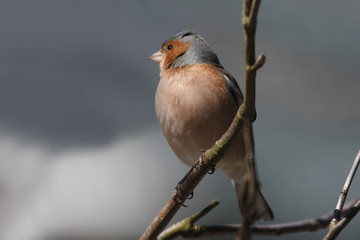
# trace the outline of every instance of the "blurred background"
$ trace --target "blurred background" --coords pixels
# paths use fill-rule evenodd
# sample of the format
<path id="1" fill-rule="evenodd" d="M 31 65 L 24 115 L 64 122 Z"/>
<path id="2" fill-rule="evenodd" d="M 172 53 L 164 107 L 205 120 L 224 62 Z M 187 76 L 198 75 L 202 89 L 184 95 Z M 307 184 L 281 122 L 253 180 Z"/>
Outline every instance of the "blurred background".
<path id="1" fill-rule="evenodd" d="M 179 31 L 191 29 L 202 34 L 216 52 L 225 68 L 231 72 L 243 87 L 243 38 L 241 26 L 242 1 L 164 1 L 81 0 L 73 1 L 30 1 L 0 0 L 0 240 L 54 240 L 137 239 L 169 198 L 176 184 L 189 169 L 176 159 L 163 137 L 154 112 L 154 97 L 159 77 L 159 66 L 146 58 L 159 49 L 163 41 Z M 341 2 L 333 0 L 297 1 L 262 1 L 258 18 L 257 53 L 266 53 L 267 61 L 257 74 L 257 120 L 254 124 L 258 170 L 263 192 L 275 214 L 274 224 L 321 216 L 335 207 L 338 196 L 360 145 L 359 68 L 360 17 L 358 13 L 360 2 L 348 0 Z M 185 203 L 190 207 L 180 209 L 173 222 L 195 213 L 214 199 L 220 199 L 220 205 L 201 220 L 201 224 L 237 223 L 241 221 L 233 188 L 227 178 L 220 171 L 204 179 L 195 191 L 194 198 Z M 360 215 L 341 234 L 339 239 L 352 239 L 360 234 Z M 313 233 L 303 233 L 281 236 L 276 239 L 323 239 L 324 230 Z M 359 176 L 356 176 L 348 199 L 359 196 Z M 234 239 L 230 236 L 204 239 Z M 269 239 L 273 237 L 254 237 L 254 239 Z"/>

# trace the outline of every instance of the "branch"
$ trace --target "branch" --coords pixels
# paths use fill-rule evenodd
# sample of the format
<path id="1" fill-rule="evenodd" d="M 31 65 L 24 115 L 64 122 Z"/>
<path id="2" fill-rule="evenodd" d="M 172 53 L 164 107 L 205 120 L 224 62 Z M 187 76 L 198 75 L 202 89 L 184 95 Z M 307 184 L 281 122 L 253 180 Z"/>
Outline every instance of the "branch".
<path id="1" fill-rule="evenodd" d="M 243 139 L 245 146 L 246 158 L 249 170 L 248 175 L 249 178 L 247 192 L 247 200 L 245 209 L 245 213 L 243 213 L 243 226 L 239 231 L 236 239 L 246 240 L 251 239 L 251 227 L 255 219 L 255 207 L 252 205 L 255 203 L 257 184 L 258 184 L 257 179 L 255 161 L 255 156 L 254 139 L 252 125 L 256 118 L 255 98 L 256 74 L 257 70 L 265 63 L 265 56 L 263 53 L 255 62 L 255 36 L 257 21 L 257 16 L 261 0 L 243 0 L 242 23 L 244 34 L 244 49 L 245 71 L 245 82 L 244 87 L 245 87 L 243 107 L 243 113 L 246 119 L 243 124 Z"/>
<path id="2" fill-rule="evenodd" d="M 347 194 L 353 179 L 359 165 L 360 161 L 360 150 L 359 150 L 348 175 L 340 195 L 335 209 L 333 213 L 333 218 L 329 226 L 329 230 L 324 238 L 324 240 L 335 239 L 340 233 L 343 229 L 352 219 L 359 211 L 360 209 L 360 201 L 354 204 L 354 205 L 349 213 L 345 215 L 345 216 L 342 220 L 340 217 L 343 206 L 347 196 Z"/>
<path id="3" fill-rule="evenodd" d="M 244 139 L 247 146 L 246 147 L 250 176 L 249 193 L 253 192 L 257 183 L 255 179 L 254 151 L 253 144 L 252 128 L 251 123 L 256 119 L 255 101 L 255 85 L 256 67 L 251 70 L 251 66 L 255 63 L 255 37 L 256 21 L 260 0 L 244 0 L 244 8 L 243 13 L 247 12 L 249 15 L 243 15 L 243 21 L 245 44 L 245 81 L 244 100 L 239 108 L 233 121 L 228 129 L 222 136 L 211 148 L 203 152 L 195 164 L 178 184 L 173 192 L 172 196 L 143 234 L 139 240 L 155 239 L 166 226 L 191 193 L 206 174 L 214 169 L 216 164 L 224 155 L 228 147 L 244 122 L 249 126 L 244 132 L 244 136 L 250 136 Z M 252 223 L 252 218 L 244 215 L 244 219 L 251 219 L 250 223 Z M 244 21 L 248 22 L 245 25 Z"/>
<path id="4" fill-rule="evenodd" d="M 219 200 L 214 200 L 205 208 L 199 212 L 173 225 L 161 233 L 159 237 L 158 236 L 158 240 L 163 240 L 172 239 L 178 236 L 180 236 L 187 233 L 188 232 L 192 232 L 196 231 L 197 226 L 196 225 L 194 226 L 193 224 L 209 212 L 219 204 Z"/>
<path id="5" fill-rule="evenodd" d="M 261 0 L 243 0 L 243 9 L 242 24 L 244 32 L 244 47 L 245 69 L 245 79 L 244 102 L 244 112 L 249 115 L 250 120 L 254 121 L 256 117 L 255 106 L 255 85 L 256 71 L 264 64 L 265 60 L 264 53 L 260 57 L 262 64 L 257 64 L 258 67 L 252 67 L 255 63 L 255 35 L 257 23 L 257 18 L 259 7 Z"/>
<path id="6" fill-rule="evenodd" d="M 266 58 L 264 54 L 261 54 L 256 60 L 254 64 L 250 67 L 250 71 L 256 71 L 264 65 Z"/>
<path id="7" fill-rule="evenodd" d="M 323 240 L 331 240 L 336 239 L 336 238 L 345 227 L 355 216 L 360 210 L 360 200 L 358 200 L 349 210 L 341 220 L 331 227 L 329 229 L 326 235 Z"/>
<path id="8" fill-rule="evenodd" d="M 318 218 L 308 219 L 293 222 L 276 224 L 264 225 L 257 225 L 250 227 L 251 234 L 255 235 L 270 236 L 277 236 L 281 235 L 307 231 L 310 232 L 316 231 L 323 228 L 326 228 L 330 222 L 332 218 L 333 212 L 329 212 Z M 169 235 L 173 231 L 170 226 L 170 228 L 164 231 L 164 233 L 167 232 L 167 238 L 160 238 L 163 240 L 167 240 L 172 239 L 178 236 L 189 238 L 195 238 L 207 236 L 222 235 L 233 235 L 238 233 L 244 226 L 240 224 L 227 224 L 225 225 L 208 226 L 194 225 L 188 226 L 187 230 L 180 233 L 179 231 L 177 235 Z M 354 215 L 355 211 L 359 211 L 360 198 L 352 201 L 344 206 L 343 212 L 345 215 L 344 219 L 346 219 L 346 216 L 350 216 Z M 173 225 L 175 226 L 182 223 L 185 219 Z"/>
<path id="9" fill-rule="evenodd" d="M 344 204 L 349 189 L 355 174 L 360 162 L 360 150 L 359 150 L 352 166 L 349 173 L 342 190 L 337 203 L 336 207 L 334 211 L 334 215 L 333 219 L 331 223 L 334 224 L 336 224 L 340 219 L 340 214 Z"/>

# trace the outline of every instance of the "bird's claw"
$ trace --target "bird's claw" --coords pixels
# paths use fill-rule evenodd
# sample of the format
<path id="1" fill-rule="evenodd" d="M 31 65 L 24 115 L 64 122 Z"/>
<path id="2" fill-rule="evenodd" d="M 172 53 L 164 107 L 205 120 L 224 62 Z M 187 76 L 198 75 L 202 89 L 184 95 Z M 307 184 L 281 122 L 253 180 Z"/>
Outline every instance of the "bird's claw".
<path id="1" fill-rule="evenodd" d="M 208 175 L 209 173 L 210 175 L 214 173 L 215 171 L 215 167 L 213 167 L 208 171 Z"/>
<path id="2" fill-rule="evenodd" d="M 183 203 L 186 202 L 180 198 L 177 193 L 181 191 L 181 187 L 180 186 L 176 186 L 173 194 L 172 197 L 176 203 L 177 202 L 179 204 L 180 204 L 184 207 L 189 207 Z M 191 199 L 193 197 L 193 193 L 191 193 L 189 198 L 187 199 Z"/>

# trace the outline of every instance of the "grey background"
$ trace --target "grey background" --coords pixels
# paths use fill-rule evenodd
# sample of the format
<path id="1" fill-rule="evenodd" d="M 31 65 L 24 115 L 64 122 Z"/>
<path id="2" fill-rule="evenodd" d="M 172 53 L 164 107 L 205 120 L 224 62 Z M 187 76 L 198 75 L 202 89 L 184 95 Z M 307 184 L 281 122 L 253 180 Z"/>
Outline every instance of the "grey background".
<path id="1" fill-rule="evenodd" d="M 243 86 L 243 60 L 241 18 L 241 1 L 97 1 L 93 0 L 61 1 L 2 1 L 0 4 L 0 233 L 3 240 L 94 239 L 137 239 L 170 196 L 173 188 L 187 171 L 170 150 L 162 135 L 154 113 L 154 96 L 159 76 L 158 65 L 145 59 L 159 49 L 163 41 L 179 31 L 190 29 L 201 33 L 217 53 L 222 63 Z M 262 1 L 258 20 L 257 41 L 257 53 L 265 52 L 267 59 L 266 65 L 259 71 L 257 81 L 257 104 L 258 118 L 254 125 L 258 168 L 263 192 L 275 213 L 275 223 L 292 221 L 319 216 L 335 207 L 338 195 L 358 149 L 360 131 L 358 93 L 360 88 L 359 71 L 360 3 L 356 1 L 288 1 Z M 241 222 L 232 186 L 222 173 L 218 172 L 204 179 L 196 190 L 194 199 L 187 202 L 188 208 L 181 209 L 174 221 L 194 213 L 216 198 L 222 201 L 220 205 L 200 222 L 208 224 Z M 359 221 L 356 217 L 341 235 L 339 239 L 353 239 L 360 235 Z M 325 231 L 281 236 L 276 239 L 321 239 Z M 349 193 L 349 199 L 360 195 L 357 176 Z"/>

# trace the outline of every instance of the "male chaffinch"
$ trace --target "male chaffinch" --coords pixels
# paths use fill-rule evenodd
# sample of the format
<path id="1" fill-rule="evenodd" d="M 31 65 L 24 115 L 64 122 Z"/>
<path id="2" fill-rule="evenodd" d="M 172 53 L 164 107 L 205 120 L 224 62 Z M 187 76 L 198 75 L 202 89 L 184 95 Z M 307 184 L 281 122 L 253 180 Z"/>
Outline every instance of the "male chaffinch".
<path id="1" fill-rule="evenodd" d="M 148 57 L 152 60 L 160 63 L 160 81 L 157 88 L 155 100 L 155 108 L 157 117 L 163 132 L 170 146 L 179 159 L 187 165 L 193 165 L 203 149 L 208 149 L 220 138 L 230 125 L 243 99 L 241 91 L 234 77 L 221 65 L 217 56 L 202 36 L 191 31 L 182 31 L 163 43 L 160 50 Z M 245 158 L 245 148 L 240 129 L 238 134 L 223 157 L 218 163 L 216 168 L 221 169 L 231 180 L 235 187 L 241 213 L 244 215 L 246 208 L 246 186 L 248 167 Z M 255 197 L 255 219 L 261 219 L 269 220 L 273 219 L 273 213 L 258 188 Z"/>

